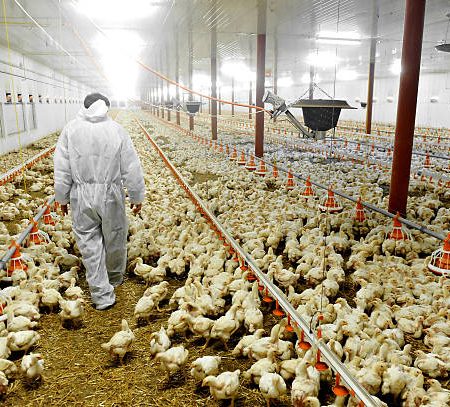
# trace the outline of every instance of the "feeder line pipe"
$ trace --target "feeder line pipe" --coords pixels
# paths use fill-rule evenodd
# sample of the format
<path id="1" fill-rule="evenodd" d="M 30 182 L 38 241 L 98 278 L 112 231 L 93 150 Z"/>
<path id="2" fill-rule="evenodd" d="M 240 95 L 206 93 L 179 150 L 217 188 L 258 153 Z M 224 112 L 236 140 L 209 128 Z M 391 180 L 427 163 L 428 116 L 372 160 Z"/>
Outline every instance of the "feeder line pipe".
<path id="1" fill-rule="evenodd" d="M 47 209 L 47 205 L 51 205 L 55 200 L 55 196 L 51 196 L 48 200 L 45 205 L 44 204 L 35 216 L 34 215 L 33 221 L 38 222 L 41 218 Z M 10 260 L 16 249 L 16 247 L 14 246 L 9 249 L 0 261 L 0 270 L 5 268 L 9 260 Z M 15 241 L 18 245 L 22 246 L 22 244 L 25 240 L 29 234 L 33 226 L 33 222 L 30 223 L 25 229 L 18 237 Z"/>
<path id="2" fill-rule="evenodd" d="M 359 144 L 365 146 L 371 147 L 372 145 L 376 148 L 381 150 L 385 150 L 388 148 L 393 148 L 393 145 L 388 146 L 384 146 L 379 144 L 372 144 L 350 140 L 343 139 L 339 138 L 336 138 L 326 137 L 325 140 L 330 140 L 344 142 L 346 141 L 350 144 Z M 432 154 L 428 154 L 430 158 L 435 158 L 447 160 L 450 160 L 450 156 L 445 156 Z M 417 151 L 413 151 L 412 154 L 422 156 L 426 156 L 427 154 L 428 153 Z"/>
<path id="3" fill-rule="evenodd" d="M 9 177 L 17 175 L 17 173 L 21 172 L 26 167 L 31 164 L 35 161 L 39 161 L 44 158 L 45 158 L 45 155 L 50 153 L 51 151 L 52 153 L 55 148 L 55 144 L 54 146 L 49 147 L 41 152 L 32 157 L 23 163 L 11 169 L 4 173 L 0 176 L 0 185 L 3 185 Z"/>
<path id="4" fill-rule="evenodd" d="M 209 210 L 207 206 L 196 193 L 190 187 L 179 172 L 147 132 L 138 119 L 135 119 L 138 123 L 145 135 L 187 193 L 191 198 L 195 202 L 202 208 L 202 212 L 212 221 L 217 229 L 252 270 L 274 298 L 278 301 L 278 303 L 304 333 L 308 340 L 315 345 L 323 357 L 334 370 L 341 375 L 341 379 L 353 390 L 359 399 L 364 402 L 366 406 L 371 406 L 376 407 L 377 405 L 365 388 L 361 386 L 357 380 L 352 376 L 350 372 L 323 341 L 318 338 L 310 329 L 308 324 L 290 303 L 282 291 L 259 269 L 254 260 L 248 253 L 244 251 L 238 243 L 222 225 L 219 221 Z"/>

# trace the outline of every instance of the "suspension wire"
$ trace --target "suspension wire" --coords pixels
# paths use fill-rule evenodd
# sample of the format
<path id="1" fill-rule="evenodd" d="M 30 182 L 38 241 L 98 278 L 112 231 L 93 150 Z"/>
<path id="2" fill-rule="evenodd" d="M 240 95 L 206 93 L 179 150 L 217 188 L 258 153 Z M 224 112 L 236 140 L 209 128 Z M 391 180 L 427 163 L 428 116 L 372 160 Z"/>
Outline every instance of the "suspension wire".
<path id="1" fill-rule="evenodd" d="M 62 62 L 61 70 L 62 74 L 63 93 L 64 105 L 64 122 L 66 125 L 67 121 L 67 105 L 66 96 L 65 79 L 64 62 Z M 62 43 L 62 25 L 61 4 L 61 0 L 58 0 L 58 24 L 59 38 L 59 42 Z"/>
<path id="2" fill-rule="evenodd" d="M 321 292 L 320 309 L 321 314 L 323 310 L 324 286 L 323 282 L 325 279 L 327 264 L 327 244 L 326 240 L 331 234 L 331 214 L 329 210 L 326 211 L 325 220 L 324 244 L 323 253 L 322 276 L 324 279 L 322 282 Z M 334 160 L 332 160 L 333 154 L 333 149 L 334 141 L 335 137 L 336 127 L 333 127 L 331 138 L 330 137 L 329 153 L 328 172 L 327 176 L 328 180 L 328 185 L 331 186 L 331 171 L 334 166 Z M 335 50 L 334 78 L 333 85 L 333 97 L 329 96 L 333 100 L 335 100 L 336 94 L 337 66 L 338 47 L 336 45 Z M 340 6 L 341 0 L 338 0 L 337 9 L 337 13 L 336 32 L 339 32 L 340 14 Z M 333 122 L 335 113 L 335 109 L 334 104 L 332 110 L 332 115 L 331 119 Z M 324 90 L 319 88 L 321 90 L 326 94 L 327 94 Z"/>
<path id="3" fill-rule="evenodd" d="M 19 146 L 19 160 L 22 164 L 21 170 L 24 188 L 25 193 L 27 193 L 26 172 L 24 157 L 23 152 L 23 148 L 21 140 L 21 132 L 19 124 L 19 119 L 17 105 L 15 98 L 17 97 L 17 93 L 15 89 L 14 77 L 11 62 L 12 62 L 11 53 L 10 41 L 9 36 L 8 23 L 6 15 L 6 5 L 5 0 L 2 0 L 3 14 L 3 19 L 5 27 L 6 39 L 7 43 L 9 67 L 11 80 L 11 91 L 12 103 L 14 107 L 15 116 L 18 142 Z M 25 127 L 24 105 L 22 102 L 22 112 L 24 125 Z"/>

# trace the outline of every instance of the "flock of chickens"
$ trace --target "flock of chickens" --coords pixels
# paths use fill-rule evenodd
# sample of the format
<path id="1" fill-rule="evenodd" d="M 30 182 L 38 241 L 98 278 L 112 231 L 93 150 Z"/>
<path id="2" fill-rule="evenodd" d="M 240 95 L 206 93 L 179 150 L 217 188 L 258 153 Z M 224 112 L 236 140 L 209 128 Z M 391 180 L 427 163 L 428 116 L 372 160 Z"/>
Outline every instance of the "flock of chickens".
<path id="1" fill-rule="evenodd" d="M 154 138 L 212 211 L 273 282 L 281 288 L 301 315 L 316 328 L 319 323 L 323 339 L 380 405 L 386 405 L 378 396 L 392 405 L 419 406 L 445 406 L 450 404 L 450 391 L 443 386 L 450 368 L 450 282 L 427 272 L 427 256 L 439 246 L 438 241 L 412 230 L 412 241 L 394 241 L 385 238 L 391 223 L 379 215 L 366 213 L 366 220 L 360 224 L 353 222 L 349 206 L 342 214 L 326 215 L 317 210 L 317 201 L 300 197 L 302 186 L 286 192 L 284 178 L 258 177 L 190 139 L 150 120 L 148 115 L 140 113 L 140 119 L 154 129 Z M 132 136 L 144 167 L 148 202 L 139 216 L 130 216 L 128 252 L 130 273 L 134 273 L 147 287 L 135 305 L 133 318 L 136 324 L 147 323 L 161 307 L 172 310 L 167 322 L 149 336 L 149 352 L 171 380 L 173 375 L 188 372 L 199 385 L 208 387 L 213 398 L 230 400 L 233 406 L 242 386 L 257 386 L 268 404 L 289 396 L 294 406 L 322 406 L 318 392 L 328 391 L 334 382 L 330 369 L 320 372 L 314 368 L 317 349 L 302 349 L 285 317 L 267 331 L 268 314 L 272 312 L 264 302 L 257 283 L 246 280 L 248 273 L 227 250 L 168 172 L 160 158 L 149 147 L 133 117 L 123 112 L 120 119 Z M 42 311 L 59 312 L 62 325 L 76 327 L 82 324 L 86 296 L 77 284 L 81 264 L 68 217 L 58 218 L 55 225 L 41 225 L 43 244 L 27 247 L 22 250 L 27 270 L 13 272 L 13 286 L 3 288 L 0 293 L 6 320 L 0 323 L 0 393 L 6 393 L 9 381 L 17 378 L 19 369 L 25 381 L 34 383 L 41 379 L 45 367 L 42 355 L 30 352 L 39 340 L 38 325 Z M 316 160 L 267 144 L 268 158 L 276 155 L 280 164 L 345 187 L 345 191 L 381 206 L 385 204 L 384 191 L 373 184 L 386 182 L 386 175 L 344 163 L 335 164 L 332 172 Z M 0 224 L 0 250 L 4 253 L 12 236 L 22 230 L 28 221 L 17 222 L 24 210 L 34 214 L 44 198 L 29 202 L 34 190 L 52 194 L 51 161 L 43 161 L 27 174 L 28 192 L 20 184 L 0 186 L 0 215 L 10 213 Z M 448 198 L 448 191 L 418 181 L 412 187 L 411 214 L 436 230 L 450 230 L 450 212 L 441 201 Z M 122 319 L 121 328 L 101 348 L 122 364 L 137 338 L 127 319 Z M 249 370 L 224 370 L 222 361 L 212 347 L 228 348 L 231 343 L 235 344 L 230 351 L 232 357 L 252 361 Z M 190 363 L 186 335 L 204 339 L 203 355 Z M 356 406 L 359 400 L 349 395 L 339 395 L 332 406 Z M 167 279 L 172 276 L 185 279 L 184 284 L 173 292 Z M 13 352 L 25 352 L 18 368 L 9 358 Z M 356 291 L 353 298 L 343 294 L 350 284 Z M 200 174 L 210 179 L 205 182 L 196 182 Z M 222 135 L 225 142 L 235 142 L 230 135 Z"/>

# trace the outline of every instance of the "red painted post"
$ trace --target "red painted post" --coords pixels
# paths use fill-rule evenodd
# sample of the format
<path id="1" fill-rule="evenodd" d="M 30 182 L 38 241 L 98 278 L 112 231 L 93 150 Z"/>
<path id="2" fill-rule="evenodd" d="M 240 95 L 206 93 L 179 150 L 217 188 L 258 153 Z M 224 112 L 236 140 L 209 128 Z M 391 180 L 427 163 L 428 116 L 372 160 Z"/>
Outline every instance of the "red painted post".
<path id="1" fill-rule="evenodd" d="M 255 104 L 260 107 L 264 107 L 264 103 L 262 101 L 265 89 L 265 64 L 266 42 L 266 18 L 267 0 L 260 0 L 258 3 L 258 18 L 257 51 L 256 94 L 255 98 L 256 98 Z M 264 152 L 264 113 L 258 110 L 255 114 L 255 156 L 262 159 Z"/>
<path id="2" fill-rule="evenodd" d="M 391 177 L 391 181 L 388 210 L 392 213 L 400 212 L 402 216 L 406 215 L 412 151 L 413 144 L 415 120 L 422 45 L 425 9 L 426 0 L 406 0 L 406 6 L 402 53 L 400 82 L 394 148 Z"/>

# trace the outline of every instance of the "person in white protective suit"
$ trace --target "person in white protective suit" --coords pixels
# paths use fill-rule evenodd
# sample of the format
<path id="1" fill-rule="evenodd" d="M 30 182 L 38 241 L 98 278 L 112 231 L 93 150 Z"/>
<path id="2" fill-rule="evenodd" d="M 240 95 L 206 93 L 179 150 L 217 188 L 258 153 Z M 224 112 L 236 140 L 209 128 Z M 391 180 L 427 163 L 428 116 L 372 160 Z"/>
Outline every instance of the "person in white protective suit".
<path id="1" fill-rule="evenodd" d="M 137 213 L 141 210 L 145 189 L 141 165 L 129 135 L 120 125 L 107 116 L 109 100 L 101 94 L 91 94 L 86 97 L 84 104 L 77 117 L 66 125 L 57 142 L 54 159 L 55 199 L 61 206 L 62 214 L 67 214 L 69 202 L 71 208 L 74 234 L 86 269 L 86 277 L 94 306 L 99 310 L 107 309 L 115 304 L 114 288 L 122 283 L 127 260 L 126 243 L 128 227 L 125 211 L 125 194 L 123 186 L 127 189 L 133 211 Z"/>

